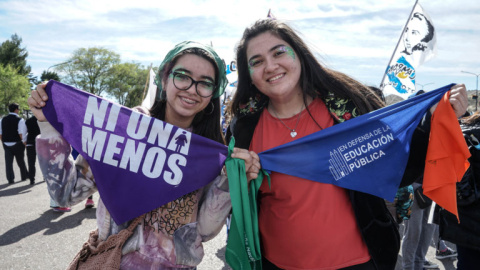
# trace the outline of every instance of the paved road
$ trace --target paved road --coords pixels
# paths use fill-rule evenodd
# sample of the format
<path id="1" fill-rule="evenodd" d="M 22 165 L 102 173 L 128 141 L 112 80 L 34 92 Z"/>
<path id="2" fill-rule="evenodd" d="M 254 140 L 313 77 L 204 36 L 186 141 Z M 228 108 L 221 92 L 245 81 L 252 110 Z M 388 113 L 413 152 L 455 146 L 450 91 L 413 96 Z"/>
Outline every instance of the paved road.
<path id="1" fill-rule="evenodd" d="M 50 270 L 65 269 L 86 239 L 89 232 L 96 228 L 95 215 L 96 208 L 86 210 L 83 205 L 74 206 L 70 213 L 61 213 L 53 212 L 49 207 L 49 197 L 46 184 L 41 178 L 37 162 L 37 182 L 34 186 L 30 186 L 28 181 L 7 185 L 5 174 L 4 156 L 3 147 L 0 147 L 0 269 L 46 269 Z M 198 266 L 198 270 L 215 270 L 220 269 L 224 270 L 231 269 L 224 263 L 224 257 L 226 238 L 226 232 L 225 227 L 216 238 L 205 244 L 205 257 L 202 263 Z M 456 261 L 445 260 L 441 261 L 434 259 L 434 248 L 431 247 L 428 254 L 429 259 L 440 265 L 441 270 L 455 270 Z M 19 170 L 14 163 L 15 173 L 17 177 L 16 181 L 19 181 Z M 98 193 L 93 195 L 95 202 L 98 198 Z"/>

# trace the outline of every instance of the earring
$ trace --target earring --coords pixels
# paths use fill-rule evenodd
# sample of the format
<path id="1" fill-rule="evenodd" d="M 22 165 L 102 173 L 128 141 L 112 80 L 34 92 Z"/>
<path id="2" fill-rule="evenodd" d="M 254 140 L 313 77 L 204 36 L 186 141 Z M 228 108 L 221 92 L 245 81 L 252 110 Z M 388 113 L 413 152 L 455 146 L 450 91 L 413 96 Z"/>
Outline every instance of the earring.
<path id="1" fill-rule="evenodd" d="M 212 101 L 208 104 L 211 105 L 211 109 L 210 112 L 207 113 L 205 112 L 206 115 L 211 115 L 214 111 L 214 105 Z"/>

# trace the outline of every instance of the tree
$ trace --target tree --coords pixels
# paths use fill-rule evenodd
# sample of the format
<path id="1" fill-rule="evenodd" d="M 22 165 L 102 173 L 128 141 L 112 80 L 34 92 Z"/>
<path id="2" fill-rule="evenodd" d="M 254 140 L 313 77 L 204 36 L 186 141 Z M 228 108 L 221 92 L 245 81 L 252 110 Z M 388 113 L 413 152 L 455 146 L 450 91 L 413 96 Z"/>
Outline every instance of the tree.
<path id="1" fill-rule="evenodd" d="M 28 76 L 31 84 L 32 90 L 36 89 L 37 85 L 41 83 L 46 81 L 53 80 L 60 82 L 60 77 L 56 72 L 52 71 L 43 71 L 39 79 L 37 76 L 30 76 L 31 74 Z"/>
<path id="2" fill-rule="evenodd" d="M 34 90 L 36 87 L 41 81 L 42 80 L 39 80 L 37 76 L 33 76 L 33 73 L 30 73 L 27 77 L 28 81 L 29 79 L 31 90 Z"/>
<path id="3" fill-rule="evenodd" d="M 61 81 L 59 76 L 56 72 L 52 71 L 43 71 L 40 78 L 40 82 L 51 80 L 59 81 L 59 82 Z"/>
<path id="4" fill-rule="evenodd" d="M 65 83 L 99 96 L 108 89 L 112 74 L 112 67 L 120 63 L 120 55 L 105 48 L 97 47 L 92 48 L 81 48 L 74 51 L 72 56 L 68 60 L 68 61 L 58 66 L 57 70 L 61 73 L 67 74 L 62 78 L 62 81 Z"/>
<path id="5" fill-rule="evenodd" d="M 147 79 L 148 69 L 146 69 L 138 63 L 131 62 L 133 63 L 123 63 L 113 66 L 112 71 L 112 76 L 109 83 L 109 88 L 108 93 L 116 99 L 118 103 L 127 107 L 133 107 L 141 104 L 143 92 L 145 85 Z"/>
<path id="6" fill-rule="evenodd" d="M 25 76 L 28 76 L 31 71 L 31 67 L 27 63 L 26 59 L 28 55 L 26 48 L 21 48 L 21 44 L 22 40 L 17 34 L 11 35 L 11 40 L 7 40 L 1 44 L 0 49 L 0 63 L 4 68 L 8 65 L 17 70 L 18 74 Z"/>
<path id="7" fill-rule="evenodd" d="M 0 88 L 3 92 L 0 96 L 0 103 L 2 107 L 3 114 L 8 112 L 8 105 L 13 102 L 17 103 L 23 108 L 28 108 L 27 101 L 30 91 L 30 84 L 27 77 L 18 74 L 17 70 L 9 65 L 5 66 L 0 65 Z"/>

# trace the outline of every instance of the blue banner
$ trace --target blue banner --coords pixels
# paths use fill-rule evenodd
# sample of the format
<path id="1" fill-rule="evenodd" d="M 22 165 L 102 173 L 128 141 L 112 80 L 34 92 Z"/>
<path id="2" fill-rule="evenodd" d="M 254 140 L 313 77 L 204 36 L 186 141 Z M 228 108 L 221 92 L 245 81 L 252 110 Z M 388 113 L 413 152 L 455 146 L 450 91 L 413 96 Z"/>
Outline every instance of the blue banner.
<path id="1" fill-rule="evenodd" d="M 343 123 L 309 135 L 289 143 L 259 153 L 262 168 L 268 171 L 273 171 L 303 178 L 319 182 L 333 184 L 341 187 L 371 194 L 393 201 L 406 167 L 410 151 L 410 144 L 413 133 L 423 116 L 430 107 L 438 102 L 445 93 L 451 88 L 452 84 L 357 117 Z"/>

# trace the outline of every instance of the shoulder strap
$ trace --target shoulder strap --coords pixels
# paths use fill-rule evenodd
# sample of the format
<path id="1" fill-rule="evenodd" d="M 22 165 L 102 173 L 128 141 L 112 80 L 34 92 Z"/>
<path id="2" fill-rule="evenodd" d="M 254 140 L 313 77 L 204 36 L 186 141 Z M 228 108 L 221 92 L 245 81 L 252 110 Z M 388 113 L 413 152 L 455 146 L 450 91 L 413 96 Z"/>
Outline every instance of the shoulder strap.
<path id="1" fill-rule="evenodd" d="M 131 232 L 133 231 L 145 216 L 147 214 L 144 214 L 134 219 L 130 225 L 128 226 L 127 230 Z"/>

